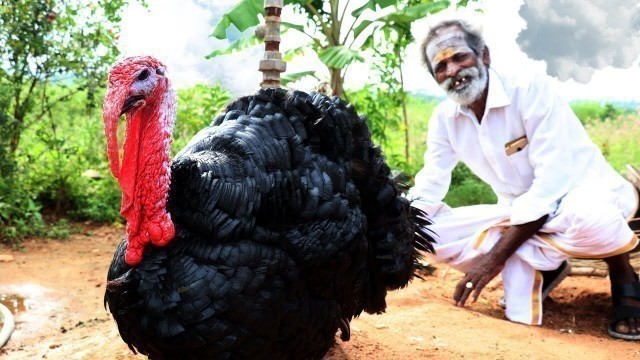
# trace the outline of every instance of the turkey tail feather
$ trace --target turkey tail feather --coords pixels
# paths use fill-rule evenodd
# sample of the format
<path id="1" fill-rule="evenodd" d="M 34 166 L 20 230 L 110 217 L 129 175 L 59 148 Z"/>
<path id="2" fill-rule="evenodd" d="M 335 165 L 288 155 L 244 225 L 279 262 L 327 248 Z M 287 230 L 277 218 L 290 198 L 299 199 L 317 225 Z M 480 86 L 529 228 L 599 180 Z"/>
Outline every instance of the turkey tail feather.
<path id="1" fill-rule="evenodd" d="M 411 206 L 410 211 L 409 219 L 411 223 L 415 224 L 415 232 L 414 245 L 417 249 L 431 253 L 435 253 L 433 245 L 434 241 L 435 243 L 434 236 L 435 234 L 426 227 L 432 224 L 432 222 L 424 211 L 415 207 Z"/>

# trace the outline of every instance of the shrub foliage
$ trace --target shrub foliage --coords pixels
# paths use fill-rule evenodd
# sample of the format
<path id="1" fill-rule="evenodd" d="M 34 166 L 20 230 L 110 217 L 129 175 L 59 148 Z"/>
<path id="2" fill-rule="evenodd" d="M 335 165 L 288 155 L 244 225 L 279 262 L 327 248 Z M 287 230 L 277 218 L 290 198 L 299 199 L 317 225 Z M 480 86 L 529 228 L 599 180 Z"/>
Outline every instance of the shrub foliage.
<path id="1" fill-rule="evenodd" d="M 120 189 L 110 172 L 106 152 L 101 109 L 87 106 L 86 93 L 80 92 L 53 107 L 43 119 L 23 132 L 20 145 L 15 157 L 4 156 L 0 151 L 0 169 L 11 169 L 0 180 L 0 242 L 18 244 L 22 238 L 29 236 L 64 236 L 69 232 L 68 223 L 60 218 L 80 221 L 113 222 L 120 221 Z M 178 91 L 180 108 L 174 134 L 174 152 L 180 149 L 199 129 L 208 125 L 216 114 L 230 98 L 230 94 L 218 86 L 200 86 Z M 0 127 L 7 122 L 0 107 Z M 101 102 L 103 97 L 98 96 L 96 101 Z"/>

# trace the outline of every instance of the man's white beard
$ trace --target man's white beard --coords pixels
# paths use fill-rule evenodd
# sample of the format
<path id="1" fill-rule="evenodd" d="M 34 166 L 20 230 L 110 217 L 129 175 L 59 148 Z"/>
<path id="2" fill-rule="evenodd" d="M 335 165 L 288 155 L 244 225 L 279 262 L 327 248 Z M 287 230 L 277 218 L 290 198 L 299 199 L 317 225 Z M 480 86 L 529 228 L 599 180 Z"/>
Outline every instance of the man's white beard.
<path id="1" fill-rule="evenodd" d="M 487 85 L 488 78 L 486 66 L 480 61 L 478 61 L 478 66 L 467 68 L 460 71 L 455 78 L 448 78 L 439 85 L 451 99 L 464 106 L 468 106 L 481 97 Z M 468 84 L 459 90 L 453 89 L 455 83 L 463 78 L 468 77 L 471 79 Z"/>

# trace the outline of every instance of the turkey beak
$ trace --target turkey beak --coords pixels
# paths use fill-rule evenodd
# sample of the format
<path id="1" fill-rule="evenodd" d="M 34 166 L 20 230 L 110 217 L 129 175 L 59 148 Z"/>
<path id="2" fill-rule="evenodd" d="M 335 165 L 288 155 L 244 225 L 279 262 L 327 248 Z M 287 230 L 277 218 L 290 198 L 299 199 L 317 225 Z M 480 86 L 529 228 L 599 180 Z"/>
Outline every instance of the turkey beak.
<path id="1" fill-rule="evenodd" d="M 130 110 L 135 106 L 137 102 L 144 99 L 146 97 L 143 95 L 134 95 L 130 96 L 125 100 L 119 115 L 120 116 L 124 114 Z"/>
<path id="2" fill-rule="evenodd" d="M 111 172 L 115 178 L 119 178 L 120 166 L 120 162 L 119 149 L 117 135 L 118 120 L 124 109 L 127 97 L 127 88 L 119 86 L 116 84 L 109 84 L 105 97 L 103 105 L 103 120 L 105 128 L 105 133 L 107 140 L 107 153 L 110 165 Z"/>

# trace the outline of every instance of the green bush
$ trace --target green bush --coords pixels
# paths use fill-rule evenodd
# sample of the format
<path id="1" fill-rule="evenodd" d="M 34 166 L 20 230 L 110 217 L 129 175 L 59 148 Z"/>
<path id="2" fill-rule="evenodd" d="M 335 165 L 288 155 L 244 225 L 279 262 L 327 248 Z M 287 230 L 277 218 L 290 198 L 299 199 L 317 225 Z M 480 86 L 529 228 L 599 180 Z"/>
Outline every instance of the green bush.
<path id="1" fill-rule="evenodd" d="M 478 204 L 493 204 L 497 202 L 497 198 L 491 187 L 475 176 L 467 166 L 459 162 L 452 172 L 451 186 L 444 200 L 448 205 L 453 207 L 466 206 Z"/>
<path id="2" fill-rule="evenodd" d="M 19 244 L 20 239 L 25 237 L 44 234 L 45 226 L 40 212 L 41 207 L 37 202 L 34 196 L 27 191 L 16 182 L 8 179 L 0 179 L 0 242 L 15 245 Z"/>
<path id="3" fill-rule="evenodd" d="M 594 120 L 600 120 L 600 116 L 602 111 L 601 107 L 598 103 L 590 101 L 575 101 L 570 103 L 570 105 L 576 115 L 580 120 L 584 124 L 585 124 Z"/>
<path id="4" fill-rule="evenodd" d="M 199 85 L 186 89 L 182 89 L 178 91 L 178 112 L 173 137 L 173 144 L 172 149 L 174 154 L 181 150 L 196 133 L 210 124 L 215 116 L 223 109 L 225 104 L 231 99 L 231 95 L 228 91 L 221 88 L 219 84 L 212 85 L 214 86 Z"/>
<path id="5" fill-rule="evenodd" d="M 596 121 L 604 121 L 607 119 L 613 119 L 624 113 L 624 111 L 610 103 L 603 103 L 592 101 L 573 101 L 570 105 L 576 115 L 584 125 Z"/>
<path id="6" fill-rule="evenodd" d="M 23 182 L 25 170 L 20 168 L 16 159 L 11 151 L 10 136 L 16 129 L 16 123 L 10 113 L 10 104 L 7 87 L 0 83 L 0 205 L 0 242 L 17 245 L 22 237 L 41 234 L 45 228 L 41 213 L 41 205 L 37 202 L 36 194 L 29 189 L 28 185 Z"/>
<path id="7" fill-rule="evenodd" d="M 400 128 L 401 120 L 399 110 L 399 102 L 388 95 L 384 89 L 378 86 L 366 86 L 365 88 L 355 91 L 349 91 L 345 96 L 351 104 L 353 104 L 359 115 L 365 115 L 370 132 L 374 143 L 382 146 L 383 150 L 388 149 L 385 153 L 388 159 L 393 158 L 393 153 L 392 148 L 399 147 L 396 140 L 391 138 L 390 134 L 397 133 Z"/>
<path id="8" fill-rule="evenodd" d="M 119 211 L 120 209 L 121 193 L 116 180 L 110 176 L 94 179 L 84 176 L 75 180 L 70 186 L 70 198 L 73 199 L 73 207 L 66 212 L 72 219 L 79 220 L 89 220 L 97 222 L 111 222 L 122 221 Z"/>
<path id="9" fill-rule="evenodd" d="M 497 201 L 497 197 L 491 188 L 485 183 L 478 179 L 473 174 L 469 177 L 456 184 L 452 184 L 444 200 L 449 206 L 453 207 L 466 206 L 480 204 L 495 204 Z M 464 166 L 462 163 L 459 167 Z"/>
<path id="10" fill-rule="evenodd" d="M 383 87 L 367 87 L 357 91 L 348 91 L 347 96 L 349 101 L 353 104 L 360 115 L 366 115 L 367 123 L 372 134 L 372 139 L 375 144 L 380 146 L 391 168 L 398 170 L 413 176 L 422 166 L 424 152 L 426 148 L 426 132 L 428 121 L 434 108 L 438 103 L 434 100 L 426 101 L 411 96 L 407 96 L 407 107 L 408 129 L 403 125 L 401 103 L 388 97 Z M 405 130 L 408 134 L 409 142 L 409 159 L 405 155 Z"/>
<path id="11" fill-rule="evenodd" d="M 55 107 L 52 112 L 24 130 L 18 155 L 18 163 L 21 168 L 27 170 L 22 179 L 23 184 L 43 208 L 55 218 L 66 216 L 68 212 L 77 209 L 77 199 L 73 196 L 78 193 L 72 189 L 82 178 L 81 174 L 88 169 L 100 170 L 104 175 L 108 175 L 108 167 L 106 163 L 104 134 L 100 109 L 86 107 L 86 94 L 78 94 L 64 103 Z M 56 89 L 52 89 L 53 97 Z"/>

